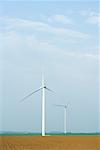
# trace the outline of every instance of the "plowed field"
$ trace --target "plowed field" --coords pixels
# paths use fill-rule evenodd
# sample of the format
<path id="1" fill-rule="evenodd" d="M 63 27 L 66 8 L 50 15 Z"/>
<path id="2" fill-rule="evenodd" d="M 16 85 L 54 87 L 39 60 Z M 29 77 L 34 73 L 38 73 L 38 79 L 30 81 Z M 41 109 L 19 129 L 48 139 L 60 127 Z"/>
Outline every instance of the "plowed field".
<path id="1" fill-rule="evenodd" d="M 47 136 L 43 137 L 39 136 L 0 136 L 0 150 L 100 150 L 100 136 Z"/>

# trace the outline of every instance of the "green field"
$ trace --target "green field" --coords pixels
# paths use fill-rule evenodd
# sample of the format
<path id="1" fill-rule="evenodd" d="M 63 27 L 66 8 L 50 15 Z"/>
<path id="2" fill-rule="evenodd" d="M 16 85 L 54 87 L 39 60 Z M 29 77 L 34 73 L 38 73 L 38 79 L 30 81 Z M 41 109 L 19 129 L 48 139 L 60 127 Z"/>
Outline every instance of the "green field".
<path id="1" fill-rule="evenodd" d="M 60 133 L 46 133 L 46 136 L 100 136 L 100 133 L 66 133 L 68 134 Z M 8 132 L 10 133 L 0 133 L 0 136 L 41 136 L 41 133 L 12 133 Z"/>

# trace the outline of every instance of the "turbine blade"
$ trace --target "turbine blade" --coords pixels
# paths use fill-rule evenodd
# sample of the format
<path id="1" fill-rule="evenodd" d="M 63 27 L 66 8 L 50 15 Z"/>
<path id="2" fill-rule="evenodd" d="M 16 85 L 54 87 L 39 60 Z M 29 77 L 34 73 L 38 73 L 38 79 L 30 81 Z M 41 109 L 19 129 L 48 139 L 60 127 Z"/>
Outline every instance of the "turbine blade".
<path id="1" fill-rule="evenodd" d="M 41 90 L 42 89 L 44 88 L 41 88 L 37 90 L 33 92 L 32 92 L 26 96 L 22 99 L 19 101 L 22 102 L 23 101 L 35 93 Z"/>
<path id="2" fill-rule="evenodd" d="M 54 104 L 54 106 L 63 107 L 65 107 L 65 105 L 60 105 Z"/>
<path id="3" fill-rule="evenodd" d="M 54 104 L 54 106 L 64 107 L 67 108 L 70 103 L 69 101 L 67 104 L 67 105 L 58 104 Z"/>
<path id="4" fill-rule="evenodd" d="M 56 93 L 50 89 L 46 87 L 45 89 L 46 89 L 51 92 Z"/>

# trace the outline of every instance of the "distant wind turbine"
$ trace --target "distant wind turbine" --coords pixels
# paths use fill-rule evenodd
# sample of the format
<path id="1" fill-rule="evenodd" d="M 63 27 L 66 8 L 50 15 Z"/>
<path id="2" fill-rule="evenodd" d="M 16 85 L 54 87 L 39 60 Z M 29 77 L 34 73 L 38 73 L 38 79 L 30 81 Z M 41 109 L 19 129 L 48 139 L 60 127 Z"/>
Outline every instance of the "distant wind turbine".
<path id="1" fill-rule="evenodd" d="M 66 105 L 60 105 L 54 104 L 54 106 L 60 107 L 64 108 L 64 134 L 67 134 L 67 110 L 69 103 Z"/>
<path id="2" fill-rule="evenodd" d="M 45 83 L 44 76 L 42 73 L 42 86 L 38 89 L 35 91 L 34 91 L 23 98 L 20 102 L 24 101 L 26 99 L 35 93 L 41 90 L 42 92 L 42 136 L 45 136 L 45 90 L 47 90 L 51 92 L 53 92 L 51 89 L 47 88 Z"/>

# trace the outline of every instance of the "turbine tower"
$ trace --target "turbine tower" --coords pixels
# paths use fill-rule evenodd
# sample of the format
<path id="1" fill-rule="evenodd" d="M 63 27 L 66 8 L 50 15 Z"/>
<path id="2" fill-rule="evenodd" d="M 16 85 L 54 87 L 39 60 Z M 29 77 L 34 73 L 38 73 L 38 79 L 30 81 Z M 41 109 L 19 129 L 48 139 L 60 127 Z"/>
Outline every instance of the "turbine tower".
<path id="1" fill-rule="evenodd" d="M 45 125 L 45 119 L 46 121 L 45 116 L 45 109 L 46 111 L 45 106 L 46 108 L 45 103 L 46 98 L 45 95 L 45 91 L 47 90 L 51 92 L 53 92 L 53 91 L 46 87 L 45 80 L 44 81 L 44 76 L 42 73 L 42 86 L 38 89 L 35 91 L 34 91 L 23 98 L 20 102 L 24 101 L 24 100 L 32 95 L 37 92 L 41 90 L 42 92 L 42 124 L 41 122 L 42 126 L 42 136 L 45 136 L 46 133 L 45 128 L 46 130 Z"/>
<path id="2" fill-rule="evenodd" d="M 66 105 L 56 105 L 55 103 L 55 106 L 64 108 L 64 134 L 67 134 L 67 110 L 69 103 Z"/>

